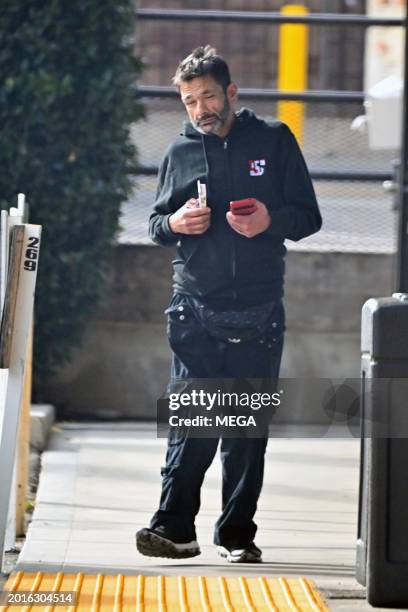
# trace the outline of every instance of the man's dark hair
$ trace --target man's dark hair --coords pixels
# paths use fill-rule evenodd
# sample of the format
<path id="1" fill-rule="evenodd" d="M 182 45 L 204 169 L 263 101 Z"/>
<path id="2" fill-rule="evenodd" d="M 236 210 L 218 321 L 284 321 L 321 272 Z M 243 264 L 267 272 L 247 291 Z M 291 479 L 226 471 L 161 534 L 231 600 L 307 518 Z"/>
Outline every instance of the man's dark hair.
<path id="1" fill-rule="evenodd" d="M 178 89 L 182 83 L 190 81 L 197 77 L 210 76 L 219 84 L 223 87 L 224 91 L 231 82 L 230 72 L 227 64 L 223 58 L 219 55 L 215 49 L 208 45 L 204 47 L 198 47 L 191 52 L 185 59 L 181 61 L 172 80 Z"/>

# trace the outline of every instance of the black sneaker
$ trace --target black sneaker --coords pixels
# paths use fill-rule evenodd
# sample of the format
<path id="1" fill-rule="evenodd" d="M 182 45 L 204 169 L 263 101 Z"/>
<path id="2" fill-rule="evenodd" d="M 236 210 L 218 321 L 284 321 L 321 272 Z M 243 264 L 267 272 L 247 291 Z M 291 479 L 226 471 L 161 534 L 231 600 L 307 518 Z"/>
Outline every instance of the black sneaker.
<path id="1" fill-rule="evenodd" d="M 230 563 L 262 563 L 262 552 L 252 541 L 250 544 L 244 547 L 239 548 L 219 546 L 217 547 L 217 551 L 220 556 Z"/>
<path id="2" fill-rule="evenodd" d="M 201 553 L 198 543 L 195 541 L 177 543 L 166 537 L 158 531 L 147 528 L 144 528 L 136 533 L 136 545 L 137 549 L 142 555 L 154 557 L 161 557 L 177 559 L 195 557 Z"/>

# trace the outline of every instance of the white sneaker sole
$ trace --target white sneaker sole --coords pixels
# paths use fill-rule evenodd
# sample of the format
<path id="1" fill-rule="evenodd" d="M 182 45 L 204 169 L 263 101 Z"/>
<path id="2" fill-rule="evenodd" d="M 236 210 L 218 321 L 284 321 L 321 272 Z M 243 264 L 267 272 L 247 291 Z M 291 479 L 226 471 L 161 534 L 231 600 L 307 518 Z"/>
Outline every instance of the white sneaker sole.
<path id="1" fill-rule="evenodd" d="M 217 549 L 218 554 L 228 562 L 231 563 L 262 563 L 262 559 L 261 555 L 247 551 L 243 550 L 238 550 L 230 552 L 226 548 L 222 546 L 218 546 Z"/>

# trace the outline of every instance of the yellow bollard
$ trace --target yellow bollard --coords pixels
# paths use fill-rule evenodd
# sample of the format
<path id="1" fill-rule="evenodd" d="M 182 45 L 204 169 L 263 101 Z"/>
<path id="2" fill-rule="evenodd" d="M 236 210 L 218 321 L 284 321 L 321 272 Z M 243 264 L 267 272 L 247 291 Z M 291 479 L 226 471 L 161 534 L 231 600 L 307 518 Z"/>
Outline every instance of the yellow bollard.
<path id="1" fill-rule="evenodd" d="M 279 53 L 278 91 L 305 91 L 307 87 L 307 65 L 308 43 L 308 26 L 303 24 L 282 24 L 280 28 Z M 302 147 L 303 141 L 304 111 L 304 103 L 293 101 L 279 101 L 278 106 L 278 119 L 288 124 Z M 304 5 L 289 4 L 281 8 L 281 13 L 285 15 L 303 15 L 309 13 Z"/>

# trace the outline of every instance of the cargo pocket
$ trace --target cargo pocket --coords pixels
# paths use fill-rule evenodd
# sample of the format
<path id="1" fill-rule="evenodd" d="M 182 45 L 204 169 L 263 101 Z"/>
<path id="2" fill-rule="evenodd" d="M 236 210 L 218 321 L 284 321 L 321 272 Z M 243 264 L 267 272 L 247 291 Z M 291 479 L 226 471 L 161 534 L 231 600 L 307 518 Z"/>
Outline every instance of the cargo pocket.
<path id="1" fill-rule="evenodd" d="M 170 344 L 181 344 L 190 342 L 194 334 L 197 323 L 193 314 L 190 306 L 181 304 L 179 305 L 173 305 L 166 309 L 165 313 L 167 316 L 167 334 L 169 338 Z"/>
<path id="2" fill-rule="evenodd" d="M 175 295 L 165 313 L 167 316 L 167 333 L 171 348 L 192 344 L 199 340 L 203 334 L 203 330 L 201 325 L 197 320 L 192 307 L 184 297 L 180 295 Z"/>
<path id="3" fill-rule="evenodd" d="M 207 353 L 207 342 L 205 331 L 197 320 L 193 308 L 184 296 L 176 295 L 165 312 L 167 316 L 167 335 L 171 350 L 178 361 L 177 369 L 178 373 L 172 373 L 173 376 L 185 378 L 200 378 L 206 375 L 203 369 L 203 362 L 207 361 L 205 357 Z"/>

